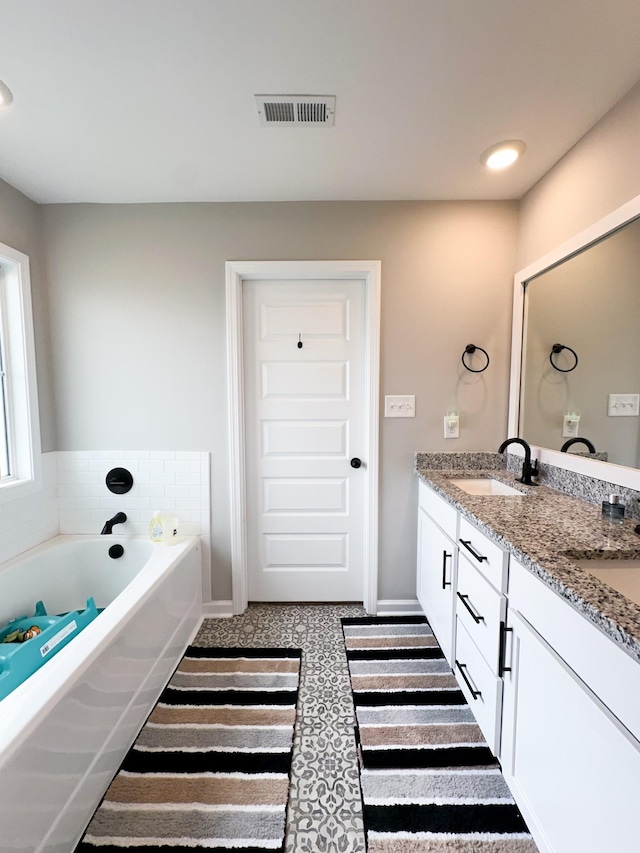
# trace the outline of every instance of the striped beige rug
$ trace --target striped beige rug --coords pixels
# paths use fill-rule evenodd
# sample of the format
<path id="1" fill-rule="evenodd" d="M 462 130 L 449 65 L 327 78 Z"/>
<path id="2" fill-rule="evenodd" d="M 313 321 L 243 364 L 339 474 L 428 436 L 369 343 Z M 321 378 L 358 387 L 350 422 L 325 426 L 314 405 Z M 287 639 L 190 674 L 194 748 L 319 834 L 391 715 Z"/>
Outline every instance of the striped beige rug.
<path id="1" fill-rule="evenodd" d="M 122 765 L 76 849 L 78 853 L 119 853 L 123 851 L 181 853 L 201 849 L 254 853 L 283 850 L 291 758 L 301 655 L 300 649 L 203 648 L 191 646 L 186 653 Z"/>
<path id="2" fill-rule="evenodd" d="M 364 822 L 369 853 L 536 853 L 537 849 L 493 756 L 426 620 L 419 617 L 342 619 L 357 719 L 360 748 Z"/>

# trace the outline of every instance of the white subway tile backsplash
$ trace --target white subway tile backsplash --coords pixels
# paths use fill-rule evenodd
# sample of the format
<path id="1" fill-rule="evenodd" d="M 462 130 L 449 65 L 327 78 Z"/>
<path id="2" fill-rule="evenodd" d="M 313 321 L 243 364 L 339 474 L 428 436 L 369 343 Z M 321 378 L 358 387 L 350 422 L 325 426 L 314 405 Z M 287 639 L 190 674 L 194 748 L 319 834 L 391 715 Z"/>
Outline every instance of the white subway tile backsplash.
<path id="1" fill-rule="evenodd" d="M 171 472 L 177 474 L 184 474 L 188 473 L 189 469 L 189 462 L 186 460 L 182 460 L 180 461 L 167 461 L 164 466 L 166 472 Z"/>
<path id="2" fill-rule="evenodd" d="M 140 461 L 139 470 L 141 472 L 149 472 L 160 473 L 164 472 L 165 468 L 165 464 L 162 460 L 156 459 L 145 459 Z"/>
<path id="3" fill-rule="evenodd" d="M 42 455 L 43 489 L 40 493 L 4 503 L 0 515 L 0 563 L 60 533 L 85 535 L 99 533 L 107 519 L 118 511 L 125 511 L 128 520 L 121 528 L 124 533 L 146 535 L 152 512 L 158 508 L 178 517 L 180 531 L 186 535 L 198 535 L 206 537 L 203 543 L 203 569 L 209 586 L 210 558 L 210 461 L 208 452 L 190 451 L 153 451 L 84 450 L 51 452 Z M 112 467 L 126 467 L 133 473 L 134 485 L 130 492 L 123 495 L 114 495 L 108 491 L 105 481 L 106 474 Z"/>
<path id="4" fill-rule="evenodd" d="M 150 485 L 175 485 L 175 473 L 150 473 Z"/>

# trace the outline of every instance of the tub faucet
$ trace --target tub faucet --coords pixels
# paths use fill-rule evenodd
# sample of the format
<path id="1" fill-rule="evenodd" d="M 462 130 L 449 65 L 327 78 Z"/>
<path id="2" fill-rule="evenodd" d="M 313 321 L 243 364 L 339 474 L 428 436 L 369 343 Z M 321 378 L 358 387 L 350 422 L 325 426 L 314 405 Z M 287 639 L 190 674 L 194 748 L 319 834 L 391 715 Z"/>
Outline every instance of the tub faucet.
<path id="1" fill-rule="evenodd" d="M 113 525 L 123 523 L 127 521 L 127 515 L 123 512 L 119 512 L 109 520 L 107 520 L 101 532 L 101 535 L 106 534 L 113 534 Z"/>
<path id="2" fill-rule="evenodd" d="M 531 478 L 539 475 L 537 460 L 532 463 L 531 458 L 531 446 L 523 439 L 515 437 L 506 440 L 501 444 L 498 450 L 499 453 L 504 453 L 506 448 L 512 444 L 520 444 L 524 449 L 525 453 L 521 477 L 517 480 L 523 484 L 535 486 L 539 484 L 533 482 Z"/>

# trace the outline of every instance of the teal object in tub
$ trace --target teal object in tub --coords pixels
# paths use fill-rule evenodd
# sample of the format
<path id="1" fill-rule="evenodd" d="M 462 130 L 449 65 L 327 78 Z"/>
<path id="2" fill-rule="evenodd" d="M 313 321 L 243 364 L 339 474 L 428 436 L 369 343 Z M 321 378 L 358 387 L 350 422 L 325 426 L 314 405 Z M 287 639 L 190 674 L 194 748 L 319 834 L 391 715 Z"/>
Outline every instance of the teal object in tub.
<path id="1" fill-rule="evenodd" d="M 55 616 L 48 615 L 42 600 L 37 603 L 33 617 L 26 616 L 12 620 L 0 632 L 0 700 L 4 699 L 7 695 L 41 667 L 85 628 L 99 614 L 93 598 L 88 598 L 86 609 Z M 41 633 L 34 637 L 21 643 L 14 642 L 2 643 L 5 637 L 17 630 L 24 631 L 35 625 L 41 629 Z"/>

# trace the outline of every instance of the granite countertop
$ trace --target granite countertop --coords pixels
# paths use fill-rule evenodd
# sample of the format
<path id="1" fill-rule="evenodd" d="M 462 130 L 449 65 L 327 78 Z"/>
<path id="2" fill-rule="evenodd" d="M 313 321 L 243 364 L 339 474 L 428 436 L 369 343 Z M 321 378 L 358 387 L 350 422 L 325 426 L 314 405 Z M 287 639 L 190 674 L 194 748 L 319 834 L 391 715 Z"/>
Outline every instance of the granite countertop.
<path id="1" fill-rule="evenodd" d="M 637 521 L 629 518 L 617 526 L 603 521 L 600 507 L 542 485 L 531 487 L 515 482 L 513 472 L 490 467 L 476 468 L 427 469 L 420 467 L 419 457 L 416 472 L 420 479 L 480 528 L 488 537 L 507 550 L 530 571 L 571 604 L 633 657 L 640 662 L 640 606 L 603 583 L 576 565 L 574 560 L 597 555 L 599 559 L 610 557 L 640 558 L 640 537 L 634 531 Z M 523 496 L 478 496 L 468 494 L 450 482 L 450 478 L 475 478 L 489 476 L 514 486 L 523 492 Z"/>

